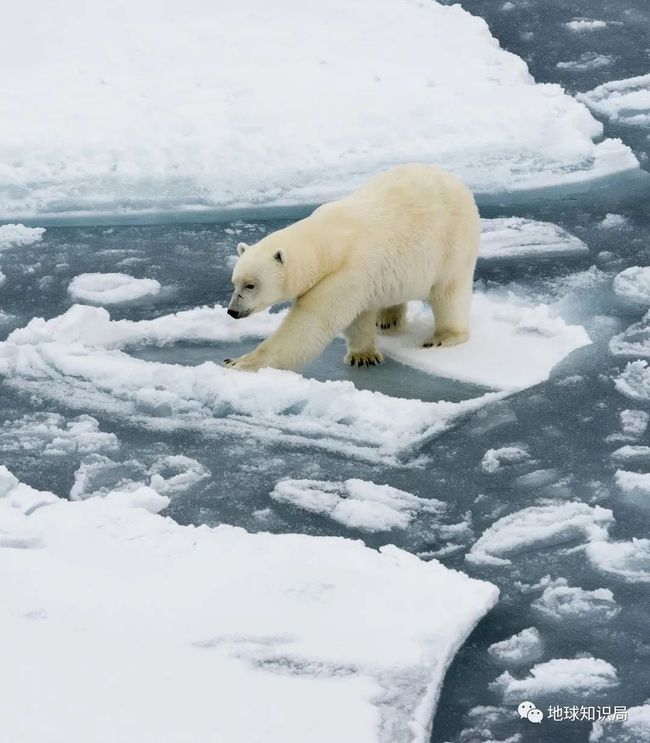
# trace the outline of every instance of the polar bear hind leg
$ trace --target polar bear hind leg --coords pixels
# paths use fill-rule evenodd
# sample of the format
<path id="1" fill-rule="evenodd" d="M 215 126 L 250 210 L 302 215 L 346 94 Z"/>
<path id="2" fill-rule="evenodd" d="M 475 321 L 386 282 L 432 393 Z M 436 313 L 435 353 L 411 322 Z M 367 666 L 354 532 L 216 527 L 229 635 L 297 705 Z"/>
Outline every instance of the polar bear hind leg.
<path id="1" fill-rule="evenodd" d="M 373 366 L 379 364 L 383 361 L 383 356 L 377 347 L 377 336 L 376 331 L 377 311 L 364 311 L 348 327 L 344 332 L 347 343 L 348 352 L 345 357 L 345 363 L 354 366 Z"/>
<path id="2" fill-rule="evenodd" d="M 470 307 L 472 294 L 473 276 L 459 278 L 449 282 L 434 285 L 430 293 L 430 301 L 435 320 L 435 333 L 422 344 L 425 348 L 457 345 L 463 343 L 469 339 L 469 325 Z"/>
<path id="3" fill-rule="evenodd" d="M 377 313 L 377 327 L 383 334 L 389 334 L 398 333 L 403 327 L 405 323 L 407 306 L 406 303 L 383 308 Z"/>

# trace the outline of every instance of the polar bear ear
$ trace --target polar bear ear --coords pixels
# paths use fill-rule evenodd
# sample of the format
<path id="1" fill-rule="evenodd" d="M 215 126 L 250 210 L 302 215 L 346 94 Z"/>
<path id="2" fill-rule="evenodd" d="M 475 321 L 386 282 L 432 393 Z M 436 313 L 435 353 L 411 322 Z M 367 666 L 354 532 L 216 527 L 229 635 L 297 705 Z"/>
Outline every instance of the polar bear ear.
<path id="1" fill-rule="evenodd" d="M 284 255 L 283 251 L 279 250 L 274 255 L 274 260 L 280 264 L 284 264 Z"/>
<path id="2" fill-rule="evenodd" d="M 237 246 L 237 251 L 239 256 L 241 256 L 249 246 L 244 242 L 240 242 Z"/>

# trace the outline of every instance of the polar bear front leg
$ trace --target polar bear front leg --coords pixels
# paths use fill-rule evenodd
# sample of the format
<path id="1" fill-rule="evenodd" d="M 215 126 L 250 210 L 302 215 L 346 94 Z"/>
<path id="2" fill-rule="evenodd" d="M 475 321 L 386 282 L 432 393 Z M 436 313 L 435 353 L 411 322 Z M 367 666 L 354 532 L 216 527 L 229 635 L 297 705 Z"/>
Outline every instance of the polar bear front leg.
<path id="1" fill-rule="evenodd" d="M 373 366 L 379 364 L 383 361 L 383 356 L 376 346 L 377 336 L 376 331 L 377 311 L 367 311 L 362 313 L 345 329 L 344 334 L 346 338 L 348 351 L 344 359 L 345 363 L 354 366 Z"/>

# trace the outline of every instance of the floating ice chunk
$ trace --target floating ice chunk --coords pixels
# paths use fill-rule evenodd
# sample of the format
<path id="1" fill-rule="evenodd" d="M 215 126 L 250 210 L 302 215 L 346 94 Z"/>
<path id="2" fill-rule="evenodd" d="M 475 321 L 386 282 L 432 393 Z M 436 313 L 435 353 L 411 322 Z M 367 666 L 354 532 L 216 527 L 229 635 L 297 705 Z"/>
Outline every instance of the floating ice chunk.
<path id="1" fill-rule="evenodd" d="M 606 21 L 594 19 L 582 18 L 576 19 L 569 22 L 564 23 L 564 26 L 570 30 L 576 32 L 583 32 L 603 29 L 608 25 Z"/>
<path id="2" fill-rule="evenodd" d="M 631 438 L 637 438 L 643 435 L 646 431 L 650 419 L 650 415 L 648 412 L 641 410 L 626 409 L 620 413 L 621 426 L 623 434 Z"/>
<path id="3" fill-rule="evenodd" d="M 606 539 L 608 531 L 614 520 L 611 510 L 576 502 L 563 502 L 529 507 L 503 517 L 490 526 L 472 547 L 466 556 L 466 560 L 475 564 L 498 565 L 508 565 L 512 562 L 506 556 L 521 552 L 552 546 L 575 540 L 589 541 Z"/>
<path id="4" fill-rule="evenodd" d="M 629 541 L 612 541 L 595 542 L 587 546 L 587 555 L 596 568 L 602 572 L 618 577 L 627 582 L 634 583 L 640 583 L 650 582 L 650 539 L 633 539 Z"/>
<path id="5" fill-rule="evenodd" d="M 75 300 L 88 302 L 96 304 L 117 304 L 131 301 L 158 294 L 161 288 L 160 283 L 154 279 L 138 279 L 123 273 L 86 273 L 77 276 L 72 280 L 68 288 L 69 295 Z"/>
<path id="6" fill-rule="evenodd" d="M 143 464 L 134 460 L 130 460 L 123 462 L 115 461 L 105 456 L 98 454 L 93 454 L 82 461 L 75 473 L 74 482 L 69 494 L 70 500 L 83 500 L 91 497 L 104 496 L 115 490 L 124 491 L 134 491 L 144 485 L 145 471 Z"/>
<path id="7" fill-rule="evenodd" d="M 611 719 L 611 716 L 602 721 L 595 721 L 589 738 L 589 743 L 646 743 L 650 738 L 650 700 L 647 700 L 643 705 L 627 708 L 627 719 L 623 721 Z"/>
<path id="8" fill-rule="evenodd" d="M 0 251 L 11 247 L 22 246 L 26 246 L 40 241 L 46 230 L 43 228 L 30 228 L 20 224 L 5 224 L 0 227 Z"/>
<path id="9" fill-rule="evenodd" d="M 631 151 L 616 139 L 595 143 L 603 129 L 584 105 L 565 93 L 559 85 L 535 84 L 523 60 L 499 47 L 485 22 L 456 6 L 400 0 L 361 0 L 351 14 L 348 1 L 338 0 L 316 5 L 306 15 L 301 0 L 284 0 L 281 27 L 261 0 L 242 0 L 229 6 L 226 18 L 215 15 L 212 3 L 193 0 L 190 11 L 174 4 L 163 14 L 154 0 L 128 4 L 118 17 L 104 6 L 89 16 L 82 0 L 69 0 L 66 26 L 58 25 L 57 45 L 47 37 L 57 16 L 19 4 L 3 25 L 5 55 L 16 62 L 11 86 L 4 90 L 0 140 L 3 144 L 0 213 L 188 209 L 286 203 L 318 203 L 346 192 L 387 164 L 414 160 L 437 163 L 456 171 L 477 191 L 498 191 L 573 182 L 639 166 Z M 41 42 L 44 60 L 59 47 L 67 51 L 58 64 L 56 91 L 49 85 L 46 62 L 25 64 L 20 38 L 25 27 Z M 34 118 L 32 101 L 37 99 L 48 116 Z M 603 57 L 582 64 L 589 69 L 610 59 Z M 171 48 L 179 50 L 174 66 L 167 65 Z M 162 82 L 159 69 L 170 67 Z M 145 60 L 135 69 L 129 60 Z"/>
<path id="10" fill-rule="evenodd" d="M 615 474 L 615 481 L 618 487 L 623 491 L 627 493 L 638 493 L 650 495 L 650 473 L 637 473 L 618 469 Z"/>
<path id="11" fill-rule="evenodd" d="M 151 488 L 162 494 L 173 494 L 185 491 L 201 482 L 211 477 L 210 471 L 195 459 L 182 455 L 172 455 L 158 458 L 147 471 L 151 475 L 150 484 Z"/>
<path id="12" fill-rule="evenodd" d="M 88 731 L 107 709 L 121 710 L 106 723 L 102 740 L 187 742 L 189 723 L 192 740 L 248 743 L 252 740 L 325 743 L 347 740 L 369 743 L 385 740 L 426 743 L 446 668 L 478 620 L 495 604 L 497 588 L 389 546 L 377 552 L 357 541 L 299 535 L 249 534 L 239 528 L 182 526 L 155 513 L 167 499 L 146 488 L 73 503 L 21 486 L 4 468 L 0 468 L 0 520 L 7 535 L 32 548 L 27 560 L 0 550 L 3 567 L 3 599 L 0 605 L 2 672 L 12 679 L 0 696 L 0 715 L 6 740 L 41 743 L 46 727 L 70 743 L 88 741 Z M 48 617 L 35 632 L 29 613 Z M 39 715 L 29 714 L 34 698 L 39 700 Z"/>
<path id="13" fill-rule="evenodd" d="M 432 349 L 422 347 L 422 343 L 433 333 L 434 321 L 430 307 L 418 302 L 409 302 L 409 326 L 400 335 L 380 337 L 380 347 L 384 353 L 400 361 L 423 371 L 504 390 L 516 390 L 531 386 L 547 379 L 553 367 L 573 351 L 592 342 L 582 326 L 568 325 L 561 317 L 552 317 L 547 306 L 523 307 L 513 303 L 496 301 L 481 293 L 474 293 L 471 312 L 472 334 L 469 341 L 458 346 Z M 506 357 L 509 363 L 502 363 Z"/>
<path id="14" fill-rule="evenodd" d="M 623 371 L 615 380 L 615 386 L 617 390 L 629 398 L 640 401 L 646 401 L 650 400 L 650 369 L 646 360 L 639 360 L 628 363 Z M 647 427 L 647 413 L 645 413 L 645 424 Z"/>
<path id="15" fill-rule="evenodd" d="M 481 466 L 484 471 L 490 473 L 494 473 L 502 469 L 503 464 L 517 464 L 530 460 L 530 453 L 524 448 L 513 446 L 507 446 L 496 449 L 488 449 L 485 453 L 481 462 Z"/>
<path id="16" fill-rule="evenodd" d="M 445 510 L 445 504 L 438 500 L 421 498 L 387 485 L 381 485 L 358 479 L 350 479 L 343 482 L 333 482 L 314 480 L 289 480 L 279 481 L 269 496 L 277 502 L 289 504 L 313 513 L 324 515 L 347 527 L 370 532 L 386 531 L 396 528 L 405 529 L 416 515 L 423 513 L 439 514 Z"/>
<path id="17" fill-rule="evenodd" d="M 589 92 L 576 94 L 576 98 L 600 115 L 605 116 L 619 124 L 644 127 L 650 124 L 650 74 L 609 82 L 598 86 Z"/>
<path id="18" fill-rule="evenodd" d="M 618 356 L 638 358 L 641 357 L 650 358 L 650 311 L 648 311 L 640 321 L 631 325 L 624 331 L 611 338 L 609 346 L 611 353 Z"/>
<path id="19" fill-rule="evenodd" d="M 41 456 L 63 456 L 77 453 L 81 455 L 104 451 L 115 451 L 119 446 L 119 442 L 115 434 L 100 431 L 98 420 L 88 415 L 81 415 L 68 420 L 62 415 L 44 412 L 25 414 L 21 419 L 5 421 L 0 428 L 0 452 L 19 451 L 37 452 Z"/>
<path id="20" fill-rule="evenodd" d="M 614 280 L 613 287 L 616 294 L 629 300 L 644 305 L 650 305 L 650 267 L 643 267 L 635 266 L 626 269 L 618 274 Z"/>
<path id="21" fill-rule="evenodd" d="M 640 445 L 625 445 L 611 453 L 611 457 L 618 460 L 628 461 L 649 460 L 650 458 L 650 446 Z"/>
<path id="22" fill-rule="evenodd" d="M 0 287 L 2 287 L 6 282 L 6 276 L 0 269 Z"/>
<path id="23" fill-rule="evenodd" d="M 583 657 L 572 659 L 555 659 L 534 666 L 527 677 L 520 679 L 514 678 L 507 670 L 490 685 L 490 689 L 501 693 L 505 702 L 511 703 L 530 698 L 537 699 L 554 695 L 568 694 L 588 696 L 618 686 L 619 682 L 616 669 L 609 662 L 593 657 Z"/>
<path id="24" fill-rule="evenodd" d="M 557 579 L 545 587 L 541 596 L 532 603 L 531 608 L 545 618 L 560 622 L 566 620 L 573 622 L 579 621 L 598 622 L 608 621 L 614 618 L 620 612 L 620 608 L 614 599 L 612 592 L 608 589 L 602 588 L 591 590 L 586 590 L 579 587 L 569 586 L 566 579 Z"/>
<path id="25" fill-rule="evenodd" d="M 627 226 L 628 220 L 624 215 L 613 213 L 609 213 L 600 221 L 600 227 L 607 229 L 616 229 L 621 228 Z"/>
<path id="26" fill-rule="evenodd" d="M 557 63 L 556 66 L 559 69 L 563 69 L 578 72 L 584 72 L 599 69 L 610 66 L 615 59 L 610 55 L 601 54 L 591 51 L 586 51 L 577 60 L 563 61 Z"/>
<path id="27" fill-rule="evenodd" d="M 588 252 L 588 248 L 583 241 L 555 224 L 516 217 L 483 219 L 480 247 L 480 257 L 485 259 L 504 258 L 538 257 L 579 254 Z"/>
<path id="28" fill-rule="evenodd" d="M 506 666 L 530 665 L 541 658 L 543 654 L 543 645 L 539 631 L 534 627 L 530 627 L 502 641 L 495 643 L 488 647 L 488 653 L 500 664 Z"/>

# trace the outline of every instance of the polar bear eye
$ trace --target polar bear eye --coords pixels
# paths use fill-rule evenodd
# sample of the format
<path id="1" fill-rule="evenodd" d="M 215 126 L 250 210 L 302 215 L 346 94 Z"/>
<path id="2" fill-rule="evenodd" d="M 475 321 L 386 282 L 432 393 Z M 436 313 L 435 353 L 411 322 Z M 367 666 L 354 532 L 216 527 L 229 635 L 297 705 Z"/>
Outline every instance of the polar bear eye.
<path id="1" fill-rule="evenodd" d="M 249 283 L 244 286 L 244 288 L 247 290 L 251 290 L 255 289 L 255 284 L 251 283 Z"/>

